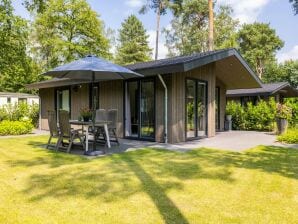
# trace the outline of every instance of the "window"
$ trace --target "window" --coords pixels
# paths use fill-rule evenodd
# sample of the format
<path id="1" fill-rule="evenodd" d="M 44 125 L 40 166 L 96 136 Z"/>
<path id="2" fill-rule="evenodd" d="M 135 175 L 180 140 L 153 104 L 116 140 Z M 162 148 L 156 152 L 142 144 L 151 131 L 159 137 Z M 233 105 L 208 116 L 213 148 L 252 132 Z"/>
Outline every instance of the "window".
<path id="1" fill-rule="evenodd" d="M 186 138 L 191 139 L 189 138 L 194 138 L 203 137 L 207 135 L 207 82 L 194 79 L 186 79 L 186 98 L 185 102 L 186 112 Z"/>
<path id="2" fill-rule="evenodd" d="M 125 82 L 125 136 L 127 137 L 143 139 L 148 139 L 152 140 L 155 139 L 155 79 L 143 79 L 145 80 L 129 81 Z"/>
<path id="3" fill-rule="evenodd" d="M 215 97 L 215 101 L 216 105 L 215 104 L 216 116 L 216 130 L 220 130 L 220 88 L 218 87 L 216 87 Z"/>
<path id="4" fill-rule="evenodd" d="M 7 97 L 7 103 L 10 104 L 11 102 L 11 97 Z"/>
<path id="5" fill-rule="evenodd" d="M 70 90 L 68 89 L 61 89 L 56 91 L 56 105 L 57 111 L 60 110 L 65 110 L 70 112 Z"/>
<path id="6" fill-rule="evenodd" d="M 18 103 L 27 103 L 27 98 L 18 98 Z"/>

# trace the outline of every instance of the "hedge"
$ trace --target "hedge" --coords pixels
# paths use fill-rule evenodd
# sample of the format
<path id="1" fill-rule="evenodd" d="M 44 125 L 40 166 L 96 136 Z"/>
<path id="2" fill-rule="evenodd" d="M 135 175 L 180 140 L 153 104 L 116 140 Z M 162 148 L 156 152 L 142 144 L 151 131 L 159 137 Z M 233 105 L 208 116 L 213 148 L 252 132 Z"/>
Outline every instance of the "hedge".
<path id="1" fill-rule="evenodd" d="M 37 104 L 30 105 L 26 103 L 17 103 L 15 104 L 7 104 L 1 107 L 0 108 L 0 121 L 8 120 L 9 121 L 16 121 L 31 120 L 32 124 L 36 127 L 38 126 L 39 114 L 39 105 Z"/>
<path id="2" fill-rule="evenodd" d="M 7 121 L 1 121 L 0 124 L 0 134 L 1 136 L 8 135 L 18 135 L 27 134 L 31 133 L 34 126 L 33 126 L 31 121 L 30 120 L 26 121 L 9 121 L 5 120 Z"/>
<path id="3" fill-rule="evenodd" d="M 290 144 L 298 144 L 298 129 L 291 129 L 287 130 L 287 132 L 283 134 L 278 136 L 277 139 L 278 141 Z"/>
<path id="4" fill-rule="evenodd" d="M 254 130 L 265 131 L 273 130 L 274 126 L 276 111 L 276 102 L 272 99 L 268 102 L 260 100 L 257 105 L 253 105 L 253 104 L 249 102 L 246 107 L 241 106 L 241 104 L 233 101 L 227 103 L 226 110 L 226 114 L 232 115 L 232 128 L 235 130 Z"/>

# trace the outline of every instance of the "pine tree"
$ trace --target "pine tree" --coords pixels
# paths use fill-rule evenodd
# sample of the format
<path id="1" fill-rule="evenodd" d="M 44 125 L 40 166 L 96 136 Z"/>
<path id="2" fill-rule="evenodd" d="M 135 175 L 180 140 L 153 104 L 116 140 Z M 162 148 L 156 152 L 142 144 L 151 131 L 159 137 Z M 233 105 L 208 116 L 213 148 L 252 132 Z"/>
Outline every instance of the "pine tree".
<path id="1" fill-rule="evenodd" d="M 128 64 L 147 61 L 151 59 L 152 49 L 149 48 L 148 41 L 148 36 L 144 27 L 140 20 L 134 15 L 130 15 L 122 24 L 122 26 L 119 32 L 119 39 L 118 37 L 119 45 L 117 48 L 116 57 L 116 63 L 123 65 Z"/>

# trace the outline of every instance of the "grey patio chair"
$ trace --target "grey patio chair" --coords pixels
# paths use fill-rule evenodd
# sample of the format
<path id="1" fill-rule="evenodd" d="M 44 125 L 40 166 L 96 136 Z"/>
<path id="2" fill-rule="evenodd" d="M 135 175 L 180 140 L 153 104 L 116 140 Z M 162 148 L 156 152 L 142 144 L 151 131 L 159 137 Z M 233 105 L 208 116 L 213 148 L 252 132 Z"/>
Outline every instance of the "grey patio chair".
<path id="1" fill-rule="evenodd" d="M 117 126 L 117 118 L 118 110 L 116 109 L 110 109 L 108 112 L 107 120 L 110 122 L 108 125 L 109 134 L 110 138 L 110 142 L 116 142 L 119 146 L 119 141 L 117 135 L 117 130 L 116 132 Z"/>
<path id="2" fill-rule="evenodd" d="M 55 149 L 57 149 L 58 145 L 58 139 L 55 145 L 52 145 L 51 142 L 52 138 L 56 138 L 59 139 L 59 129 L 57 124 L 56 111 L 48 111 L 48 123 L 50 134 L 50 136 L 46 147 L 48 150 L 49 146 L 55 146 Z"/>
<path id="3" fill-rule="evenodd" d="M 95 138 L 96 142 L 106 144 L 106 137 L 105 132 L 103 127 L 97 127 L 95 135 Z M 107 121 L 107 111 L 104 109 L 98 109 L 97 111 L 96 109 L 95 122 L 102 121 Z"/>
<path id="4" fill-rule="evenodd" d="M 70 119 L 69 112 L 64 110 L 59 110 L 59 123 L 60 133 L 59 137 L 57 151 L 64 139 L 67 139 L 69 142 L 69 144 L 67 148 L 67 153 L 69 153 L 74 142 L 74 140 L 79 139 L 80 142 L 84 149 L 85 149 L 84 138 L 85 137 L 84 133 L 81 133 L 80 130 L 75 130 L 71 128 L 69 121 Z"/>

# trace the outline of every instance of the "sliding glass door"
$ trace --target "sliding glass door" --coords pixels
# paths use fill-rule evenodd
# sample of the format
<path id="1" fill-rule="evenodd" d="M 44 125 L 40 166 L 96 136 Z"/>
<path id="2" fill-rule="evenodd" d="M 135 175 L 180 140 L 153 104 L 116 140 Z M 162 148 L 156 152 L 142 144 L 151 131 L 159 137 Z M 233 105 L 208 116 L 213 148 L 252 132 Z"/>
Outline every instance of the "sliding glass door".
<path id="1" fill-rule="evenodd" d="M 187 79 L 186 82 L 186 135 L 187 139 L 197 138 L 201 137 L 205 137 L 207 134 L 207 82 L 201 81 L 194 79 Z"/>
<path id="2" fill-rule="evenodd" d="M 56 92 L 57 96 L 56 94 L 57 99 L 56 102 L 56 106 L 57 110 L 65 110 L 69 112 L 70 112 L 70 90 L 68 89 L 60 89 L 62 90 L 57 90 Z"/>
<path id="3" fill-rule="evenodd" d="M 146 80 L 127 81 L 125 87 L 125 136 L 128 137 L 143 139 L 150 139 L 154 140 L 155 136 L 155 84 L 154 79 L 144 79 Z"/>

